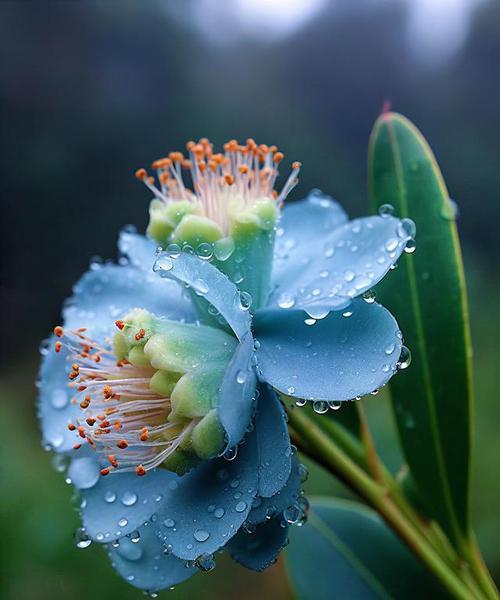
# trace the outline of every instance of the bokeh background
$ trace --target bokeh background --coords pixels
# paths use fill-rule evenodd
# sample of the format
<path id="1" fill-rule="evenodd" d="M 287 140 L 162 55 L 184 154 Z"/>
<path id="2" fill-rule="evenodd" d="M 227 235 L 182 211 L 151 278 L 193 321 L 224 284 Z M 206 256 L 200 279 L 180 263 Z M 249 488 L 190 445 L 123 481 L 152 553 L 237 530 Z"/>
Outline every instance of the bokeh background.
<path id="1" fill-rule="evenodd" d="M 71 492 L 49 454 L 41 451 L 35 408 L 38 343 L 59 320 L 60 305 L 92 256 L 116 257 L 115 242 L 120 228 L 127 222 L 145 228 L 149 196 L 132 176 L 135 169 L 199 136 L 207 136 L 219 144 L 232 137 L 278 144 L 289 160 L 302 160 L 304 168 L 295 199 L 317 186 L 342 201 L 353 216 L 367 211 L 366 154 L 370 129 L 384 102 L 411 118 L 422 129 L 435 151 L 460 212 L 459 225 L 465 255 L 475 354 L 476 409 L 473 463 L 473 507 L 475 527 L 488 563 L 499 580 L 500 438 L 498 420 L 498 365 L 500 361 L 499 267 L 500 181 L 500 3 L 496 0 L 204 0 L 4 1 L 0 2 L 0 183 L 2 208 L 1 265 L 2 364 L 0 373 L 1 597 L 31 600 L 137 598 L 141 595 L 114 575 L 101 548 L 76 549 L 71 539 L 79 518 L 70 504 Z M 262 575 L 250 573 L 221 557 L 215 573 L 200 575 L 169 594 L 171 598 L 291 598 L 282 561 Z M 386 398 L 381 395 L 365 400 L 380 451 L 395 471 L 402 463 Z M 347 494 L 334 480 L 312 467 L 307 492 Z"/>

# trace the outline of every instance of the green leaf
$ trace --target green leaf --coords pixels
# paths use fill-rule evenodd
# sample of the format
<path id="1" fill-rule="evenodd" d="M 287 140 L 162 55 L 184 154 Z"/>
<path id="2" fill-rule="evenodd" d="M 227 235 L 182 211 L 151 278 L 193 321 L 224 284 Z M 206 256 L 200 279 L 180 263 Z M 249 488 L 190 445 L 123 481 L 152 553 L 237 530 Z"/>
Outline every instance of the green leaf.
<path id="1" fill-rule="evenodd" d="M 312 500 L 312 508 L 307 523 L 301 527 L 291 527 L 291 542 L 286 551 L 286 563 L 293 589 L 300 600 L 330 600 L 334 598 L 355 598 L 361 600 L 376 598 L 416 598 L 429 597 L 437 600 L 446 597 L 437 584 L 407 549 L 387 527 L 374 511 L 354 502 L 328 498 L 317 498 Z"/>
<path id="2" fill-rule="evenodd" d="M 463 547 L 470 534 L 469 513 L 469 474 L 472 395 L 470 335 L 463 268 L 453 206 L 440 171 L 430 148 L 418 130 L 404 116 L 385 112 L 376 122 L 371 136 L 369 152 L 369 187 L 373 206 L 377 208 L 386 203 L 393 204 L 397 216 L 413 218 L 417 227 L 417 249 L 413 255 L 402 257 L 395 272 L 388 275 L 378 290 L 379 299 L 397 318 L 413 357 L 410 367 L 393 378 L 390 385 L 394 411 L 404 452 L 418 491 L 428 510 L 441 525 L 457 548 Z"/>

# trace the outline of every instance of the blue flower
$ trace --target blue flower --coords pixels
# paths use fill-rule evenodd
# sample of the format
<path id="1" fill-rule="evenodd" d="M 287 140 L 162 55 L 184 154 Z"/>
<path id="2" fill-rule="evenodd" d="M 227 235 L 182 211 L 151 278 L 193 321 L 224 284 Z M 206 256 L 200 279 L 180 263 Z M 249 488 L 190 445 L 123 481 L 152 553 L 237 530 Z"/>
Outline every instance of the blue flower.
<path id="1" fill-rule="evenodd" d="M 412 225 L 388 214 L 350 221 L 338 203 L 316 191 L 307 200 L 286 207 L 276 230 L 272 276 L 267 284 L 254 272 L 258 299 L 253 305 L 250 291 L 237 288 L 234 269 L 226 275 L 220 267 L 224 256 L 213 261 L 168 246 L 154 258 L 157 243 L 131 231 L 122 232 L 119 245 L 123 255 L 119 264 L 93 265 L 74 288 L 74 295 L 64 308 L 64 326 L 56 329 L 42 362 L 39 411 L 45 444 L 54 451 L 72 456 L 67 475 L 80 493 L 85 546 L 87 538 L 105 544 L 116 570 L 135 587 L 155 591 L 183 581 L 199 569 L 211 569 L 214 553 L 224 548 L 241 564 L 260 571 L 272 563 L 287 540 L 288 524 L 300 521 L 307 506 L 300 489 L 305 470 L 298 462 L 287 431 L 286 416 L 278 394 L 320 403 L 339 402 L 364 395 L 385 384 L 397 370 L 402 340 L 396 321 L 368 291 L 388 272 L 412 237 Z M 215 394 L 208 393 L 208 405 L 192 403 L 194 394 L 176 392 L 184 375 L 200 396 L 216 381 Z M 190 408 L 180 418 L 170 419 L 180 406 Z M 217 446 L 212 445 L 219 427 L 223 434 Z M 201 346 L 194 343 L 200 331 L 206 341 Z M 195 378 L 202 366 L 209 379 Z M 158 386 L 151 383 L 161 370 L 162 379 Z M 255 261 L 247 269 L 260 271 Z M 184 346 L 181 337 L 193 334 Z M 185 362 L 201 350 L 192 363 Z"/>

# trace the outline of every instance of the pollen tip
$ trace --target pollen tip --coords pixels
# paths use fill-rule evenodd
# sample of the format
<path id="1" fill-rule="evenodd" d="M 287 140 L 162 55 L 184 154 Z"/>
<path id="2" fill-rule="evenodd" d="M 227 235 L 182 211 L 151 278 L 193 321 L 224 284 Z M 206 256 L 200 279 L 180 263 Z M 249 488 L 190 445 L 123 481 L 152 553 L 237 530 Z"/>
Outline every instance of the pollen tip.
<path id="1" fill-rule="evenodd" d="M 116 320 L 115 323 L 116 327 L 120 330 L 124 330 L 123 329 L 125 326 L 125 324 L 123 320 Z"/>
<path id="2" fill-rule="evenodd" d="M 146 475 L 146 471 L 143 465 L 138 465 L 135 470 L 135 471 L 138 476 L 142 476 Z"/>
<path id="3" fill-rule="evenodd" d="M 106 467 L 100 470 L 100 475 L 102 476 L 106 476 L 110 473 L 110 469 Z"/>
<path id="4" fill-rule="evenodd" d="M 60 338 L 61 337 L 64 335 L 64 331 L 62 327 L 60 326 L 56 326 L 53 331 L 56 336 Z"/>
<path id="5" fill-rule="evenodd" d="M 59 353 L 62 347 L 62 343 L 58 341 L 58 342 L 55 343 L 55 352 L 58 353 Z"/>
<path id="6" fill-rule="evenodd" d="M 137 170 L 136 169 L 135 176 L 138 180 L 142 181 L 146 180 L 147 176 L 148 176 L 147 171 L 143 168 L 141 168 Z"/>

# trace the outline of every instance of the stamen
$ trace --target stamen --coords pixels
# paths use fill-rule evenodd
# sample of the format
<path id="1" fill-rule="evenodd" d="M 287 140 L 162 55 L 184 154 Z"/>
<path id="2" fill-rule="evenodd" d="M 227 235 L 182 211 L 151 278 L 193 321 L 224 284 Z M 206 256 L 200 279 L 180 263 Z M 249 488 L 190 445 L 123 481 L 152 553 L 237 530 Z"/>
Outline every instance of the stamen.
<path id="1" fill-rule="evenodd" d="M 156 172 L 159 188 L 155 186 L 154 179 L 150 177 L 145 169 L 136 170 L 136 177 L 152 191 L 156 198 L 167 204 L 175 201 L 186 200 L 197 205 L 198 212 L 219 224 L 227 234 L 229 223 L 227 206 L 232 199 L 236 198 L 243 203 L 243 207 L 252 205 L 257 199 L 268 198 L 281 204 L 297 182 L 301 163 L 293 162 L 292 172 L 279 194 L 274 188 L 278 174 L 278 165 L 284 160 L 284 155 L 275 145 L 257 144 L 251 137 L 242 146 L 234 138 L 223 145 L 224 153 L 214 153 L 213 146 L 207 138 L 201 138 L 198 142 L 190 141 L 186 144 L 190 159 L 185 159 L 181 152 L 171 152 L 168 158 L 162 158 L 153 162 L 152 167 Z M 193 192 L 186 184 L 182 171 L 187 171 L 192 184 Z M 117 328 L 121 328 L 121 322 L 116 321 Z"/>
<path id="2" fill-rule="evenodd" d="M 105 476 L 112 472 L 135 472 L 142 477 L 149 470 L 158 466 L 175 451 L 192 430 L 197 421 L 192 421 L 183 427 L 168 421 L 171 408 L 170 398 L 161 397 L 148 386 L 155 371 L 152 367 L 137 367 L 125 359 L 117 361 L 110 345 L 99 343 L 87 336 L 84 328 L 68 331 L 59 326 L 53 332 L 61 339 L 56 342 L 55 351 L 59 352 L 64 346 L 67 351 L 71 367 L 69 385 L 75 394 L 72 403 L 79 406 L 82 411 L 82 417 L 67 425 L 69 431 L 76 432 L 82 441 L 74 444 L 74 450 L 80 449 L 83 443 L 88 443 L 111 466 L 101 469 L 101 475 Z M 135 338 L 142 339 L 147 333 L 141 328 Z M 120 320 L 115 323 L 119 329 L 128 326 Z M 181 157 L 174 156 L 176 163 Z"/>

